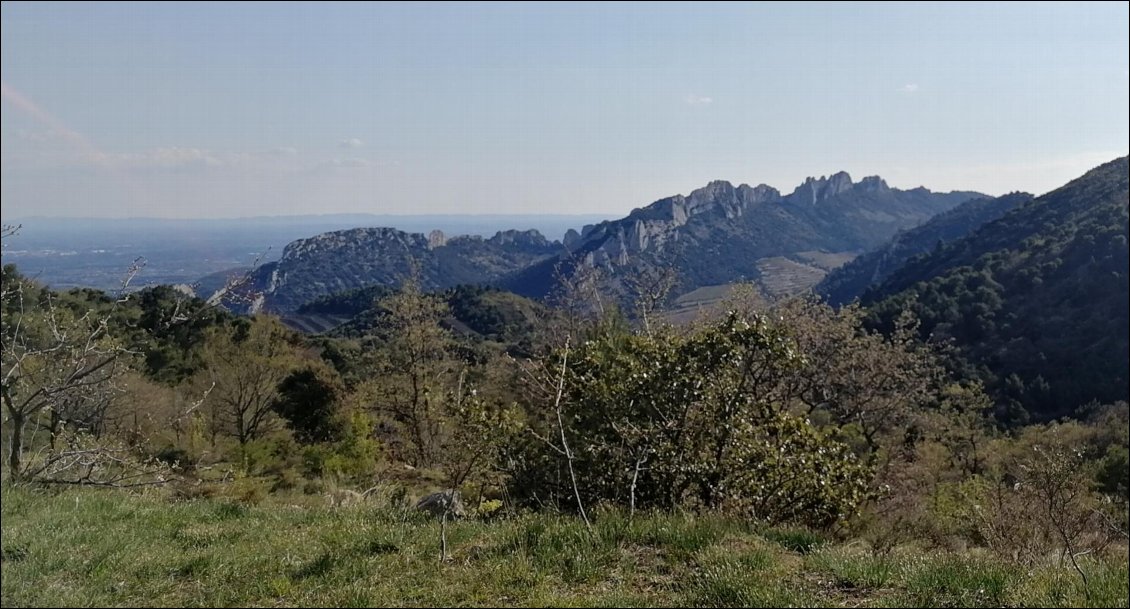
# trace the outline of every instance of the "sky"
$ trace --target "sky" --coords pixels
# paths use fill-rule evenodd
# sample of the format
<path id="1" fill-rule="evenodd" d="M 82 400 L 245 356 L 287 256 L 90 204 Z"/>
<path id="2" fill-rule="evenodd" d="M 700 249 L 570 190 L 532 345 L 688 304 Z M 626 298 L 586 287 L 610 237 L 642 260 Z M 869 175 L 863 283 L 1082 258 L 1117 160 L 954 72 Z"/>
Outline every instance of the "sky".
<path id="1" fill-rule="evenodd" d="M 846 170 L 855 178 L 880 174 L 894 187 L 1042 193 L 1130 150 L 1130 21 L 1127 3 L 872 4 L 828 3 L 681 4 L 55 3 L 4 2 L 0 7 L 0 190 L 4 217 L 231 217 L 325 213 L 595 213 L 615 217 L 663 197 L 691 191 L 713 180 L 772 185 L 788 193 L 805 178 Z"/>

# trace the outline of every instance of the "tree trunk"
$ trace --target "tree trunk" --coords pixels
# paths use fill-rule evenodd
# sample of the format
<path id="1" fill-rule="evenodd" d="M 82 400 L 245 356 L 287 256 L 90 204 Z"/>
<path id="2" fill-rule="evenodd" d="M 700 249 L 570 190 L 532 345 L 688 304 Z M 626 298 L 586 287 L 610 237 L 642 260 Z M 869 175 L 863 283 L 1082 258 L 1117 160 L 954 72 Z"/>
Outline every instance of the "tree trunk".
<path id="1" fill-rule="evenodd" d="M 10 471 L 9 476 L 11 480 L 16 480 L 20 477 L 21 469 L 22 438 L 25 419 L 23 413 L 10 409 L 9 411 L 12 424 L 12 429 L 9 462 Z"/>
<path id="2" fill-rule="evenodd" d="M 52 408 L 50 414 L 49 433 L 50 447 L 53 451 L 56 447 L 56 439 L 58 434 L 61 418 L 59 415 L 58 411 Z"/>

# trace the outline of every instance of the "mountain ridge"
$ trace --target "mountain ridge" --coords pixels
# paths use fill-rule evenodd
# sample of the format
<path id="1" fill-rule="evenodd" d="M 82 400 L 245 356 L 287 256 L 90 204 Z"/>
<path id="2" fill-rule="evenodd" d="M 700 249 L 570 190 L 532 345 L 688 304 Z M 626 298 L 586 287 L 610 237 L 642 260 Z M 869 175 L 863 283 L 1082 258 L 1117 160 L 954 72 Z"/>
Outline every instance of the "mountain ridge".
<path id="1" fill-rule="evenodd" d="M 640 258 L 642 266 L 676 266 L 683 281 L 682 291 L 739 280 L 759 280 L 765 271 L 757 263 L 767 258 L 796 256 L 803 252 L 856 253 L 877 245 L 900 229 L 908 228 L 979 194 L 968 192 L 934 193 L 922 187 L 906 191 L 890 188 L 882 178 L 870 175 L 856 184 L 845 171 L 826 177 L 807 179 L 788 196 L 768 185 L 751 186 L 715 180 L 685 196 L 676 195 L 633 210 L 626 217 L 584 227 L 581 233 L 565 237 L 568 251 L 550 260 L 543 260 L 504 279 L 500 286 L 530 297 L 545 297 L 553 288 L 558 273 L 571 273 L 579 267 L 601 268 L 615 275 L 618 267 L 630 267 L 633 258 Z M 702 258 L 724 256 L 718 244 L 731 244 L 730 254 L 742 254 L 740 262 L 731 256 L 730 264 L 703 266 Z"/>
<path id="2" fill-rule="evenodd" d="M 536 231 L 501 230 L 490 238 L 411 233 L 387 227 L 357 228 L 324 233 L 288 243 L 280 259 L 256 269 L 251 285 L 260 296 L 250 310 L 290 311 L 319 296 L 374 284 L 394 285 L 415 272 L 426 289 L 443 289 L 462 284 L 490 284 L 528 297 L 544 298 L 552 292 L 560 277 L 582 266 L 602 269 L 608 280 L 600 287 L 622 297 L 624 278 L 658 266 L 674 266 L 681 279 L 679 290 L 685 292 L 701 286 L 753 279 L 769 292 L 784 284 L 784 294 L 810 286 L 832 267 L 811 264 L 812 254 L 832 254 L 845 259 L 879 244 L 897 231 L 916 225 L 977 195 L 969 192 L 934 193 L 922 187 L 906 191 L 890 188 L 883 179 L 873 175 L 855 183 L 845 171 L 807 179 L 787 195 L 768 185 L 753 186 L 716 180 L 685 195 L 674 195 L 633 210 L 623 217 L 567 231 L 562 241 L 551 241 Z M 802 270 L 799 280 L 773 283 L 783 265 Z"/>

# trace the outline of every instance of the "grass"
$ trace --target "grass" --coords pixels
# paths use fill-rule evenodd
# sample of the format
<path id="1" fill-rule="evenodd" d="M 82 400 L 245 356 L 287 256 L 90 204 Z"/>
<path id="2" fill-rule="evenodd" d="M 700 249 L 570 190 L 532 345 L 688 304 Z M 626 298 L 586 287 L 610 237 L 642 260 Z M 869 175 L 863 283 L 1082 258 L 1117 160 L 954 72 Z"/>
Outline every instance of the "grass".
<path id="1" fill-rule="evenodd" d="M 83 488 L 56 493 L 4 487 L 2 499 L 2 606 L 498 606 L 1127 606 L 1127 563 L 1125 554 L 1102 558 L 1082 557 L 1092 585 L 1085 591 L 1075 573 L 1052 564 L 1028 570 L 998 562 L 984 553 L 932 553 L 903 548 L 879 557 L 858 543 L 836 544 L 804 530 L 759 528 L 736 518 L 647 513 L 630 520 L 621 512 L 597 510 L 593 537 L 574 517 L 538 514 L 491 522 L 465 520 L 448 526 L 449 562 L 439 561 L 438 524 L 419 514 L 379 503 L 330 508 L 297 496 L 273 495 L 253 506 L 220 499 L 173 501 L 161 490 L 139 495 Z"/>

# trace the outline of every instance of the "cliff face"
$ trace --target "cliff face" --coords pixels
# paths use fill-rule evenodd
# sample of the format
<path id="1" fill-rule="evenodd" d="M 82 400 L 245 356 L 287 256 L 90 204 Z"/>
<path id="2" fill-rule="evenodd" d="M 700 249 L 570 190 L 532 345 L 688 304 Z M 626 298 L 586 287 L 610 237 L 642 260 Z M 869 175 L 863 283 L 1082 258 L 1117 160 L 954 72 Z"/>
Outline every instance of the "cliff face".
<path id="1" fill-rule="evenodd" d="M 415 273 L 427 289 L 440 289 L 462 284 L 489 283 L 562 250 L 562 244 L 548 240 L 536 231 L 502 231 L 488 239 L 469 236 L 448 237 L 438 230 L 428 234 L 408 233 L 391 228 L 358 228 L 324 233 L 287 244 L 279 261 L 264 265 L 255 271 L 250 289 L 256 296 L 246 309 L 289 312 L 321 296 L 371 285 L 396 285 Z"/>
<path id="2" fill-rule="evenodd" d="M 582 267 L 601 269 L 605 288 L 613 297 L 623 294 L 623 280 L 660 268 L 674 268 L 679 280 L 678 294 L 701 287 L 743 281 L 755 281 L 770 295 L 790 294 L 811 287 L 830 270 L 859 253 L 882 244 L 901 230 L 910 228 L 979 194 L 973 193 L 933 193 L 923 187 L 905 191 L 891 188 L 879 177 L 867 177 L 856 184 L 845 171 L 827 177 L 809 178 L 787 195 L 767 185 L 751 186 L 715 181 L 686 195 L 669 197 L 633 211 L 624 218 L 568 231 L 563 242 L 550 241 L 536 231 L 507 230 L 490 237 L 448 236 L 437 230 L 426 235 L 387 228 L 361 228 L 330 232 L 290 243 L 279 261 L 257 269 L 253 288 L 258 300 L 250 308 L 288 312 L 323 295 L 376 284 L 395 285 L 414 273 L 429 290 L 464 284 L 495 284 L 528 297 L 544 297 L 552 291 L 561 276 Z"/>
<path id="3" fill-rule="evenodd" d="M 680 279 L 680 293 L 700 287 L 743 280 L 757 281 L 770 294 L 792 293 L 810 287 L 832 268 L 863 251 L 879 245 L 899 231 L 910 228 L 979 194 L 973 193 L 933 193 L 923 188 L 904 191 L 890 188 L 881 178 L 872 176 L 855 183 L 845 171 L 827 177 L 809 178 L 786 196 L 770 186 L 734 185 L 718 180 L 687 195 L 666 198 L 631 212 L 626 218 L 590 226 L 566 236 L 567 253 L 535 264 L 502 280 L 503 287 L 528 296 L 542 297 L 552 289 L 555 274 L 582 266 L 602 269 L 609 279 L 607 289 L 616 291 L 617 277 L 629 276 L 657 266 L 674 267 Z M 780 282 L 782 273 L 797 274 Z"/>

